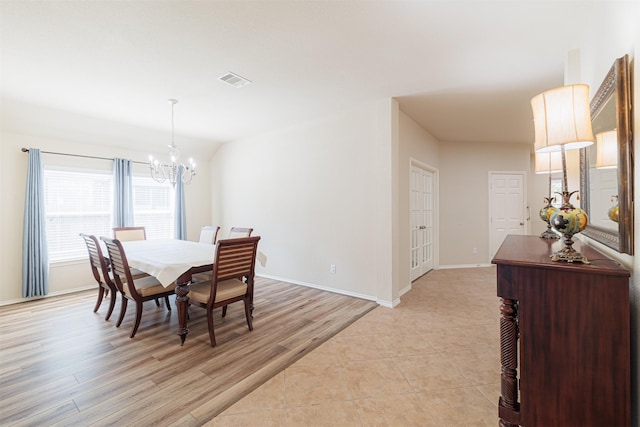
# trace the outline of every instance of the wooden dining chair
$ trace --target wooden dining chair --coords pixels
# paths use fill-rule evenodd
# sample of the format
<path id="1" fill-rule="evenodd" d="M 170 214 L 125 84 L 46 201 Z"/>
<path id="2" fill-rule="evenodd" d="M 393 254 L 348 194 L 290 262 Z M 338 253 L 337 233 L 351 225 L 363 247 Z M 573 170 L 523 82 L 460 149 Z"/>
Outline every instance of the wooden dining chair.
<path id="1" fill-rule="evenodd" d="M 171 311 L 168 297 L 175 293 L 175 282 L 166 288 L 154 277 L 149 275 L 136 279 L 132 277 L 131 270 L 128 264 L 125 252 L 119 240 L 105 237 L 100 238 L 105 242 L 111 263 L 111 268 L 116 286 L 123 296 L 120 315 L 116 325 L 118 328 L 123 321 L 125 314 L 128 300 L 134 301 L 136 305 L 136 319 L 130 338 L 134 337 L 140 324 L 142 312 L 143 302 L 164 297 L 168 310 Z"/>
<path id="2" fill-rule="evenodd" d="M 253 230 L 252 228 L 236 227 L 232 227 L 229 232 L 228 239 L 250 237 Z M 198 273 L 194 275 L 194 281 L 198 281 L 211 280 L 211 271 L 206 272 Z M 226 315 L 226 306 L 224 306 L 223 311 L 223 316 Z M 214 242 L 215 245 L 215 239 Z"/>
<path id="3" fill-rule="evenodd" d="M 202 226 L 200 233 L 199 239 L 199 243 L 215 244 L 217 240 L 217 236 L 220 229 L 220 226 Z"/>
<path id="4" fill-rule="evenodd" d="M 213 309 L 223 306 L 223 315 L 226 314 L 226 305 L 243 300 L 246 319 L 250 332 L 253 328 L 252 321 L 255 262 L 258 242 L 261 236 L 219 240 L 216 245 L 215 258 L 211 280 L 190 284 L 188 297 L 191 304 L 204 308 L 207 313 L 207 318 L 211 347 L 216 345 L 213 316 Z"/>
<path id="5" fill-rule="evenodd" d="M 89 261 L 93 276 L 98 284 L 98 297 L 93 312 L 97 312 L 103 300 L 104 296 L 109 296 L 110 300 L 109 307 L 104 320 L 109 320 L 115 306 L 118 290 L 110 274 L 110 269 L 108 265 L 108 259 L 104 257 L 98 240 L 95 236 L 82 233 L 80 233 L 86 244 L 89 256 Z"/>
<path id="6" fill-rule="evenodd" d="M 145 227 L 114 227 L 113 230 L 114 238 L 122 242 L 142 240 L 146 240 L 146 231 Z"/>
<path id="7" fill-rule="evenodd" d="M 139 227 L 113 227 L 114 238 L 122 242 L 135 241 L 142 240 L 146 240 L 146 230 L 144 226 Z M 133 278 L 136 279 L 143 277 L 148 276 L 148 274 L 140 270 L 131 267 L 131 273 Z M 160 301 L 156 298 L 155 300 L 156 306 L 160 306 Z M 167 303 L 167 307 L 170 311 L 170 308 Z"/>
<path id="8" fill-rule="evenodd" d="M 231 227 L 228 237 L 230 239 L 246 237 L 250 237 L 253 230 L 253 228 L 235 227 Z"/>
<path id="9" fill-rule="evenodd" d="M 236 227 L 232 227 L 229 232 L 228 239 L 250 237 L 253 230 L 253 228 Z M 194 281 L 211 280 L 211 274 L 210 270 L 205 272 L 194 274 Z M 223 309 L 223 316 L 226 315 L 226 305 Z M 202 240 L 202 233 L 201 238 Z M 215 245 L 215 239 L 214 242 Z"/>

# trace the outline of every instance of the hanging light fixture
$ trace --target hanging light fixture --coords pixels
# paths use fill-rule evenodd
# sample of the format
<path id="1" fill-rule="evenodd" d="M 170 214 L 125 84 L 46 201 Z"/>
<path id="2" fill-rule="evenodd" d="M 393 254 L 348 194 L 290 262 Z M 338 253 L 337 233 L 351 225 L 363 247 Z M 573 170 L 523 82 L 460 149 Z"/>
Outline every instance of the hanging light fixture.
<path id="1" fill-rule="evenodd" d="M 169 146 L 169 156 L 170 160 L 168 163 L 160 162 L 149 155 L 149 165 L 152 178 L 159 183 L 164 183 L 168 178 L 174 188 L 178 179 L 181 179 L 185 184 L 189 184 L 196 173 L 195 170 L 196 165 L 192 158 L 187 165 L 179 163 L 180 153 L 174 141 L 174 107 L 179 101 L 175 99 L 169 99 L 168 101 L 171 105 L 171 143 Z M 180 167 L 183 167 L 180 173 Z"/>

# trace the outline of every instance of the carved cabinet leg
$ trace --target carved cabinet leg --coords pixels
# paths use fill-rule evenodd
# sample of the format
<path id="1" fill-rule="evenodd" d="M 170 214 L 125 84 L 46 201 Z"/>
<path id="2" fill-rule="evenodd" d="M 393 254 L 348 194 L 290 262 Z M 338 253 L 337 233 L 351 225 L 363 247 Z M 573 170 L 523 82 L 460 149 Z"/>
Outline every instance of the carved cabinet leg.
<path id="1" fill-rule="evenodd" d="M 499 403 L 499 415 L 500 419 L 499 426 L 506 427 L 517 426 L 519 421 L 518 383 L 517 374 L 518 346 L 519 331 L 518 324 L 518 312 L 517 301 L 512 299 L 502 298 L 500 326 L 501 368 L 501 395 Z"/>

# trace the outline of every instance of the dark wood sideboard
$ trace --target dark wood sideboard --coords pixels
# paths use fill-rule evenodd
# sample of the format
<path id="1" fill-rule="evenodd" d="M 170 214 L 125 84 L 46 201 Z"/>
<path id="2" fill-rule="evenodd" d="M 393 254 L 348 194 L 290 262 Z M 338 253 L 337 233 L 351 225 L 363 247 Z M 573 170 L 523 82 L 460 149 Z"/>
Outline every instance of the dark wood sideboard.
<path id="1" fill-rule="evenodd" d="M 497 267 L 497 294 L 501 299 L 500 339 L 501 345 L 501 396 L 499 402 L 499 425 L 504 427 L 517 426 L 630 426 L 630 335 L 629 272 L 618 263 L 577 240 L 573 247 L 589 259 L 590 264 L 558 262 L 551 261 L 548 255 L 562 247 L 561 241 L 544 239 L 534 236 L 508 235 L 492 261 Z"/>

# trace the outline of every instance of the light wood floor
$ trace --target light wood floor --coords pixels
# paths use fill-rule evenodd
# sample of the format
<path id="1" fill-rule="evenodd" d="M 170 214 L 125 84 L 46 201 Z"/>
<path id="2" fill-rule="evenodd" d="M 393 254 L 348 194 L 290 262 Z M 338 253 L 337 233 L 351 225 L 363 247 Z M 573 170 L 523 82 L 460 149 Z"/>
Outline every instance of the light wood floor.
<path id="1" fill-rule="evenodd" d="M 97 425 L 173 425 L 194 426 L 203 424 L 375 307 L 373 302 L 266 279 L 256 278 L 254 330 L 248 332 L 241 303 L 230 305 L 225 320 L 218 309 L 216 320 L 217 348 L 210 347 L 204 310 L 194 307 L 190 309 L 190 333 L 184 346 L 180 346 L 177 331 L 177 310 L 167 311 L 163 304 L 159 309 L 153 302 L 146 303 L 141 325 L 134 339 L 129 338 L 136 308 L 130 304 L 121 328 L 114 327 L 120 308 L 119 300 L 111 320 L 104 321 L 107 301 L 96 314 L 92 311 L 98 291 L 89 291 L 0 308 L 0 425 L 74 426 Z"/>

